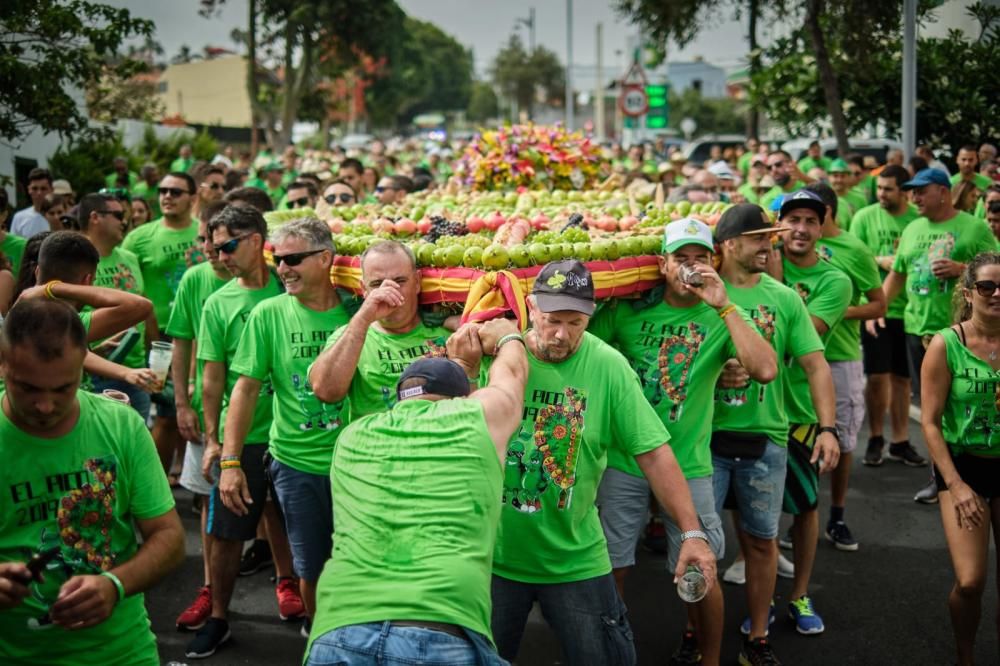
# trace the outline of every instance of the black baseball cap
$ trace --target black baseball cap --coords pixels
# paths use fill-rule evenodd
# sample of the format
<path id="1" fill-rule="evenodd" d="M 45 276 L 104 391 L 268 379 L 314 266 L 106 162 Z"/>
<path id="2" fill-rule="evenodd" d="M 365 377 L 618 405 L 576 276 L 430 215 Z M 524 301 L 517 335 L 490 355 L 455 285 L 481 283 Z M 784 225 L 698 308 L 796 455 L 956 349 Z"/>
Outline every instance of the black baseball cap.
<path id="1" fill-rule="evenodd" d="M 821 224 L 825 219 L 827 207 L 818 195 L 806 189 L 802 189 L 785 196 L 780 208 L 778 219 L 782 219 L 787 215 L 789 211 L 801 208 L 806 208 L 812 210 L 818 214 Z"/>
<path id="2" fill-rule="evenodd" d="M 468 378 L 462 368 L 455 362 L 443 357 L 420 358 L 408 366 L 403 372 L 397 384 L 396 391 L 398 400 L 429 394 L 435 394 L 450 397 L 468 396 L 470 387 Z M 399 388 L 405 381 L 412 378 L 420 378 L 426 380 L 423 385 L 403 389 Z"/>
<path id="3" fill-rule="evenodd" d="M 593 280 L 590 271 L 578 260 L 563 260 L 548 263 L 542 269 L 536 278 L 531 292 L 539 309 L 544 312 L 567 311 L 575 311 L 589 316 L 593 314 L 595 308 Z"/>
<path id="4" fill-rule="evenodd" d="M 772 224 L 764 211 L 760 206 L 750 203 L 740 203 L 732 206 L 724 211 L 715 229 L 715 240 L 719 242 L 745 235 L 752 235 L 766 233 L 775 233 L 783 229 Z"/>

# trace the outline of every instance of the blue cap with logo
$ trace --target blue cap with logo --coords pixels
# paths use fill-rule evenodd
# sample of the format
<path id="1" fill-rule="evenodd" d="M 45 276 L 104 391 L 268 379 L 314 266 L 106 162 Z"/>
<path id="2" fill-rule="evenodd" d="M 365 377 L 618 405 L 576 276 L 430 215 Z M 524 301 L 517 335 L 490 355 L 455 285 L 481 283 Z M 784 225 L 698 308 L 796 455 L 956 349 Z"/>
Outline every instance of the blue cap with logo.
<path id="1" fill-rule="evenodd" d="M 779 219 L 783 218 L 792 210 L 802 208 L 806 208 L 815 211 L 822 222 L 825 218 L 827 207 L 819 196 L 813 192 L 805 189 L 794 192 L 784 197 L 780 208 Z"/>
<path id="2" fill-rule="evenodd" d="M 949 177 L 944 171 L 934 168 L 926 168 L 916 173 L 913 179 L 902 184 L 902 189 L 906 190 L 918 188 L 934 184 L 951 188 L 951 183 Z"/>

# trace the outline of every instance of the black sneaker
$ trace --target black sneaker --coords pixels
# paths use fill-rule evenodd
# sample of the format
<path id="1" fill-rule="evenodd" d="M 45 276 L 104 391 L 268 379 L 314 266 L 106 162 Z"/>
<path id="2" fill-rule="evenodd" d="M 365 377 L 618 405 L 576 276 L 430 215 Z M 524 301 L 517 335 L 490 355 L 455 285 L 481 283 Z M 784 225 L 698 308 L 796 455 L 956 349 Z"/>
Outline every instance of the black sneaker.
<path id="1" fill-rule="evenodd" d="M 884 460 L 883 453 L 884 443 L 884 438 L 880 436 L 869 438 L 866 451 L 863 460 L 863 464 L 867 466 L 879 466 L 883 464 Z"/>
<path id="2" fill-rule="evenodd" d="M 924 504 L 935 504 L 939 502 L 937 485 L 934 479 L 932 478 L 927 485 L 926 485 L 917 492 L 914 497 L 914 501 Z"/>
<path id="3" fill-rule="evenodd" d="M 188 645 L 185 652 L 186 658 L 197 659 L 210 657 L 224 644 L 232 638 L 227 620 L 210 617 L 201 629 L 199 629 L 194 638 Z"/>
<path id="4" fill-rule="evenodd" d="M 752 639 L 748 638 L 744 640 L 739 656 L 739 663 L 743 666 L 780 666 L 780 662 L 776 657 L 770 644 L 767 638 L 758 638 Z"/>
<path id="5" fill-rule="evenodd" d="M 669 663 L 670 666 L 683 666 L 701 663 L 702 657 L 695 634 L 691 631 L 685 631 L 680 645 L 670 658 Z"/>
<path id="6" fill-rule="evenodd" d="M 846 523 L 842 521 L 828 523 L 826 529 L 826 537 L 838 550 L 847 551 L 857 551 L 859 546 L 858 542 L 854 539 Z"/>
<path id="7" fill-rule="evenodd" d="M 923 457 L 919 455 L 908 441 L 893 443 L 889 445 L 888 459 L 904 463 L 906 465 L 916 467 L 922 467 L 927 465 L 927 460 Z"/>
<path id="8" fill-rule="evenodd" d="M 250 576 L 268 567 L 273 565 L 273 560 L 269 545 L 267 541 L 259 540 L 254 540 L 253 544 L 245 551 L 241 559 L 239 571 L 239 576 Z"/>

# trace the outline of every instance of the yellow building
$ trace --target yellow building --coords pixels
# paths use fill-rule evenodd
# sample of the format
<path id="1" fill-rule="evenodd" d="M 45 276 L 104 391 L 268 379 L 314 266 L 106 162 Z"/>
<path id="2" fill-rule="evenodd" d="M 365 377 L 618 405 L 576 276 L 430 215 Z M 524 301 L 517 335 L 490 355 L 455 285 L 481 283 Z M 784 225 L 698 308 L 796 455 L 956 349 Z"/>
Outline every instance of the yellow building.
<path id="1" fill-rule="evenodd" d="M 249 128 L 251 124 L 250 103 L 246 88 L 246 76 L 247 60 L 243 56 L 232 55 L 168 66 L 160 76 L 157 92 L 165 107 L 165 117 L 182 117 L 187 123 L 201 125 L 215 125 L 234 128 Z"/>

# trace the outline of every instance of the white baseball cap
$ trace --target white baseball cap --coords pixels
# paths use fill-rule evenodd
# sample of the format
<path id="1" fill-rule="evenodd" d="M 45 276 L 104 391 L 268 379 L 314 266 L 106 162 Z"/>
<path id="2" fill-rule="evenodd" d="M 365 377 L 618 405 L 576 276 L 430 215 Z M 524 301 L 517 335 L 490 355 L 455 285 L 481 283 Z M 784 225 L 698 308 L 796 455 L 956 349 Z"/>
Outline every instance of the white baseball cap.
<path id="1" fill-rule="evenodd" d="M 714 252 L 715 250 L 711 228 L 703 222 L 693 218 L 686 218 L 669 223 L 665 228 L 662 248 L 663 252 L 668 253 L 674 252 L 681 247 L 688 244 L 700 245 Z"/>

